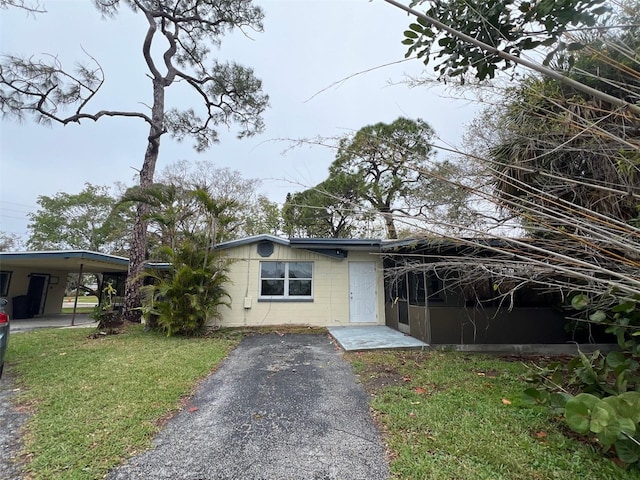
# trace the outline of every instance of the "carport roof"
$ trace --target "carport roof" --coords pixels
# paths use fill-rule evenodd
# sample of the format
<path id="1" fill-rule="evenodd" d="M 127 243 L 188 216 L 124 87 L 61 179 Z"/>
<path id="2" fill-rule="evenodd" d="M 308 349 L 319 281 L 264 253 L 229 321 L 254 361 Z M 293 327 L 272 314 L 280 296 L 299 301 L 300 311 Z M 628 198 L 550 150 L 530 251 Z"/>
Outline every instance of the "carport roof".
<path id="1" fill-rule="evenodd" d="M 85 273 L 120 272 L 127 272 L 129 263 L 128 258 L 84 250 L 65 250 L 63 251 L 6 252 L 0 252 L 0 269 L 7 270 L 14 268 L 26 268 L 42 272 L 53 271 L 77 272 L 82 264 Z"/>

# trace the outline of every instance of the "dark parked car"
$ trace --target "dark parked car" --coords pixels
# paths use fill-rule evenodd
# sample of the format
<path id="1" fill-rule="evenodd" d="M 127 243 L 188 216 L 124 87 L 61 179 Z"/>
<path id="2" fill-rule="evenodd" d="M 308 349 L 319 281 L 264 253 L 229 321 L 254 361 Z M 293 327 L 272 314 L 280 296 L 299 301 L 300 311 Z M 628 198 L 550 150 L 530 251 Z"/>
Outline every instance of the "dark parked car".
<path id="1" fill-rule="evenodd" d="M 4 312 L 4 307 L 7 303 L 7 300 L 3 298 L 0 298 L 0 377 L 1 379 L 4 366 L 4 361 L 5 353 L 8 346 L 10 323 L 8 314 Z"/>

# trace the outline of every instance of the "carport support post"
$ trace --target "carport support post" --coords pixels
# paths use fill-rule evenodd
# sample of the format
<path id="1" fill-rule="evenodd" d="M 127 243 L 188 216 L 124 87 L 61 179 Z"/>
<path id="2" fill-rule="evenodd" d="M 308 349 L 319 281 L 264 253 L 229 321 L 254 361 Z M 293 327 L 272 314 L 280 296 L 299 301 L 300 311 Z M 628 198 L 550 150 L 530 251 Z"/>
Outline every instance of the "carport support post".
<path id="1" fill-rule="evenodd" d="M 75 319 L 77 307 L 79 292 L 79 288 L 82 281 L 83 269 L 83 263 L 81 263 L 79 273 L 78 280 L 74 302 L 73 310 L 71 320 L 71 326 L 74 326 Z"/>

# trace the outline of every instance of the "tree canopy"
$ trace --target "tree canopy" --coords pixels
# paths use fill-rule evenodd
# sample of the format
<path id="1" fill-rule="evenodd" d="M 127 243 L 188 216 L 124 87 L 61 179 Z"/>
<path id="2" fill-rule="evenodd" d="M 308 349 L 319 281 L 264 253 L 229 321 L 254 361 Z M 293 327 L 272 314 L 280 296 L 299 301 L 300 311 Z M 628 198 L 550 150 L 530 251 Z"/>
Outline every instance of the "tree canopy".
<path id="1" fill-rule="evenodd" d="M 34 213 L 29 214 L 30 222 L 28 226 L 31 233 L 27 243 L 28 248 L 34 250 L 61 249 L 82 249 L 113 254 L 123 255 L 127 251 L 130 228 L 131 213 L 124 208 L 116 208 L 117 201 L 107 186 L 98 186 L 86 183 L 82 191 L 76 194 L 60 192 L 52 196 L 39 196 L 37 202 L 40 208 Z"/>
<path id="2" fill-rule="evenodd" d="M 361 201 L 359 196 L 360 186 L 356 177 L 344 174 L 335 174 L 313 188 L 292 194 L 288 194 L 282 211 L 285 232 L 290 236 L 316 238 L 348 238 L 361 236 L 363 229 L 359 227 L 358 223 L 363 220 Z"/>
<path id="3" fill-rule="evenodd" d="M 547 48 L 546 64 L 557 54 L 566 51 L 571 52 L 583 46 L 578 42 L 567 43 L 564 34 L 578 27 L 594 27 L 598 19 L 611 10 L 605 0 L 543 0 L 536 2 L 525 0 L 492 0 L 480 2 L 470 2 L 466 0 L 413 0 L 410 5 L 415 7 L 427 3 L 428 7 L 424 14 L 452 30 L 444 30 L 441 26 L 419 17 L 404 33 L 405 37 L 404 44 L 409 46 L 407 56 L 415 54 L 427 64 L 435 58 L 439 62 L 433 67 L 441 78 L 464 76 L 471 71 L 480 80 L 494 77 L 497 70 L 506 70 L 515 66 L 514 60 L 499 54 L 500 52 L 519 57 L 525 52 L 542 47 Z M 474 44 L 451 31 L 459 32 L 474 40 Z"/>
<path id="4" fill-rule="evenodd" d="M 270 232 L 276 235 L 280 228 L 280 212 L 276 203 L 269 200 L 260 192 L 261 180 L 243 177 L 239 171 L 226 168 L 216 168 L 211 162 L 203 161 L 190 162 L 186 161 L 179 161 L 168 166 L 160 173 L 158 181 L 168 185 L 173 185 L 185 191 L 201 189 L 207 192 L 209 196 L 217 202 L 222 204 L 233 205 L 233 210 L 229 215 L 224 229 L 220 231 L 216 241 L 223 241 L 250 235 Z M 196 217 L 191 220 L 194 227 L 200 220 Z"/>
<path id="5" fill-rule="evenodd" d="M 552 290 L 570 297 L 578 291 L 589 300 L 580 302 L 582 319 L 591 323 L 593 310 L 598 309 L 597 319 L 609 318 L 612 328 L 622 328 L 625 340 L 634 330 L 615 322 L 626 322 L 616 309 L 640 298 L 639 264 L 640 162 L 638 33 L 639 4 L 636 0 L 604 5 L 599 2 L 507 2 L 507 9 L 518 8 L 522 14 L 542 15 L 551 12 L 560 22 L 551 21 L 542 29 L 526 28 L 508 33 L 522 45 L 531 34 L 547 39 L 542 43 L 528 43 L 542 61 L 544 46 L 558 55 L 547 55 L 548 69 L 537 75 L 502 77 L 510 83 L 502 98 L 491 97 L 495 104 L 472 125 L 476 145 L 484 146 L 468 155 L 488 178 L 492 189 L 482 181 L 467 186 L 486 204 L 494 205 L 507 215 L 497 218 L 503 226 L 512 218 L 520 219 L 526 230 L 497 230 L 493 237 L 509 236 L 509 248 L 493 248 L 491 260 L 481 254 L 483 245 L 468 237 L 462 239 L 469 247 L 469 253 L 462 259 L 447 266 L 469 283 L 491 276 L 512 286 L 507 291 L 495 295 L 505 299 L 526 283 L 547 291 Z M 480 5 L 454 0 L 431 2 L 432 7 L 450 9 L 449 28 L 439 41 L 425 32 L 431 47 L 441 40 L 445 75 L 462 75 L 480 68 L 478 78 L 491 78 L 503 56 L 493 54 L 509 45 L 506 40 L 487 47 L 474 44 L 467 35 L 486 30 L 500 39 L 499 27 L 509 24 L 496 9 L 496 22 L 486 24 L 486 9 L 500 4 L 494 1 Z M 414 46 L 420 28 L 441 28 L 428 20 L 406 33 L 406 44 Z M 453 35 L 457 42 L 469 42 L 478 56 L 450 47 L 446 35 Z M 575 3 L 576 9 L 561 10 Z M 498 81 L 491 86 L 497 91 Z"/>
<path id="6" fill-rule="evenodd" d="M 224 168 L 216 168 L 209 162 L 197 162 L 179 161 L 168 166 L 159 173 L 157 182 L 144 189 L 138 186 L 130 188 L 120 199 L 120 203 L 140 202 L 148 206 L 149 212 L 145 218 L 148 223 L 149 235 L 148 239 L 149 257 L 157 259 L 157 253 L 161 247 L 176 248 L 186 240 L 207 235 L 216 243 L 249 235 L 269 232 L 278 234 L 281 221 L 279 207 L 258 192 L 260 180 L 243 178 L 240 172 Z"/>
<path id="7" fill-rule="evenodd" d="M 301 192 L 288 194 L 283 209 L 284 231 L 290 235 L 316 237 L 350 237 L 385 236 L 392 238 L 413 233 L 427 225 L 434 231 L 451 233 L 460 224 L 467 225 L 475 220 L 473 210 L 468 202 L 469 197 L 462 176 L 463 168 L 453 160 L 436 161 L 433 144 L 436 135 L 429 124 L 420 119 L 414 120 L 401 117 L 388 124 L 383 122 L 363 127 L 354 133 L 335 139 L 335 159 L 330 166 L 328 178 L 317 185 Z M 401 230 L 395 225 L 402 222 Z"/>
<path id="8" fill-rule="evenodd" d="M 0 252 L 18 251 L 22 249 L 22 242 L 20 236 L 16 234 L 0 231 Z"/>
<path id="9" fill-rule="evenodd" d="M 46 11 L 44 9 L 37 0 L 33 1 L 17 0 L 0 0 L 0 9 L 13 8 L 19 8 L 27 11 L 33 13 L 43 13 Z"/>
<path id="10" fill-rule="evenodd" d="M 529 76 L 507 90 L 502 100 L 490 108 L 474 126 L 476 132 L 487 139 L 480 155 L 488 159 L 498 196 L 505 207 L 522 213 L 531 232 L 548 235 L 552 229 L 575 232 L 581 229 L 582 221 L 576 221 L 571 228 L 567 222 L 567 204 L 571 204 L 579 218 L 578 211 L 599 215 L 629 224 L 637 220 L 640 214 L 640 180 L 637 117 L 631 113 L 555 80 L 536 76 Z M 629 53 L 637 51 L 640 41 L 638 30 L 620 29 L 593 33 L 583 33 L 579 37 L 585 48 L 576 52 L 572 62 L 563 61 L 553 65 L 557 70 L 607 94 L 635 103 L 640 101 L 640 66 Z M 634 19 L 619 19 L 620 24 L 634 23 Z"/>
<path id="11" fill-rule="evenodd" d="M 348 179 L 356 193 L 356 197 L 367 204 L 373 211 L 384 219 L 389 238 L 397 238 L 397 232 L 393 215 L 397 212 L 406 212 L 406 205 L 415 194 L 425 188 L 426 174 L 433 151 L 431 143 L 434 135 L 433 129 L 422 119 L 412 120 L 401 117 L 388 124 L 382 122 L 363 127 L 354 134 L 343 137 L 339 142 L 336 157 L 329 170 L 329 178 L 343 176 Z"/>
<path id="12" fill-rule="evenodd" d="M 21 120 L 27 116 L 42 124 L 80 124 L 86 121 L 101 121 L 108 116 L 141 120 L 150 127 L 146 138 L 147 146 L 139 177 L 142 190 L 152 185 L 162 137 L 167 133 L 179 140 L 193 138 L 197 150 L 203 150 L 218 140 L 216 126 L 234 124 L 239 125 L 238 136 L 243 137 L 260 132 L 264 127 L 261 115 L 268 103 L 268 97 L 262 93 L 262 85 L 250 69 L 234 63 L 211 60 L 212 47 L 219 46 L 223 35 L 235 28 L 262 30 L 263 11 L 248 0 L 236 0 L 225 2 L 213 0 L 93 0 L 94 7 L 107 18 L 114 19 L 123 7 L 146 18 L 146 32 L 142 45 L 142 58 L 148 70 L 151 97 L 150 110 L 91 110 L 106 80 L 106 75 L 97 59 L 90 56 L 87 63 L 79 63 L 72 69 L 64 67 L 54 55 L 20 57 L 6 54 L 0 63 L 0 112 L 6 117 Z M 146 255 L 146 243 L 148 204 L 138 205 L 129 252 L 130 266 L 125 295 L 125 315 L 134 321 L 138 318 L 140 275 Z M 187 85 L 198 100 L 200 108 L 166 109 L 166 90 L 178 82 Z M 120 34 L 115 26 L 113 35 Z"/>

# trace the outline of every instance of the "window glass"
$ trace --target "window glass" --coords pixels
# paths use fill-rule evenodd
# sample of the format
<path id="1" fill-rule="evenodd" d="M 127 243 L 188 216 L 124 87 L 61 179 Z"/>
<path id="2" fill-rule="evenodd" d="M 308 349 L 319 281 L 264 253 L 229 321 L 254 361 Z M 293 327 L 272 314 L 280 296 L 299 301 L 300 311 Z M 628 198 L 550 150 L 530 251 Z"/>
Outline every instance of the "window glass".
<path id="1" fill-rule="evenodd" d="M 267 296 L 284 296 L 284 288 L 285 284 L 284 280 L 262 280 L 262 285 L 261 294 Z"/>
<path id="2" fill-rule="evenodd" d="M 313 285 L 313 262 L 261 262 L 260 267 L 260 296 L 265 297 L 299 298 L 303 297 L 312 298 Z"/>
<path id="3" fill-rule="evenodd" d="M 289 262 L 289 278 L 303 278 L 307 279 L 312 277 L 312 262 Z"/>
<path id="4" fill-rule="evenodd" d="M 261 262 L 261 278 L 285 278 L 285 262 Z"/>
<path id="5" fill-rule="evenodd" d="M 289 295 L 294 296 L 311 296 L 311 280 L 289 280 Z"/>

